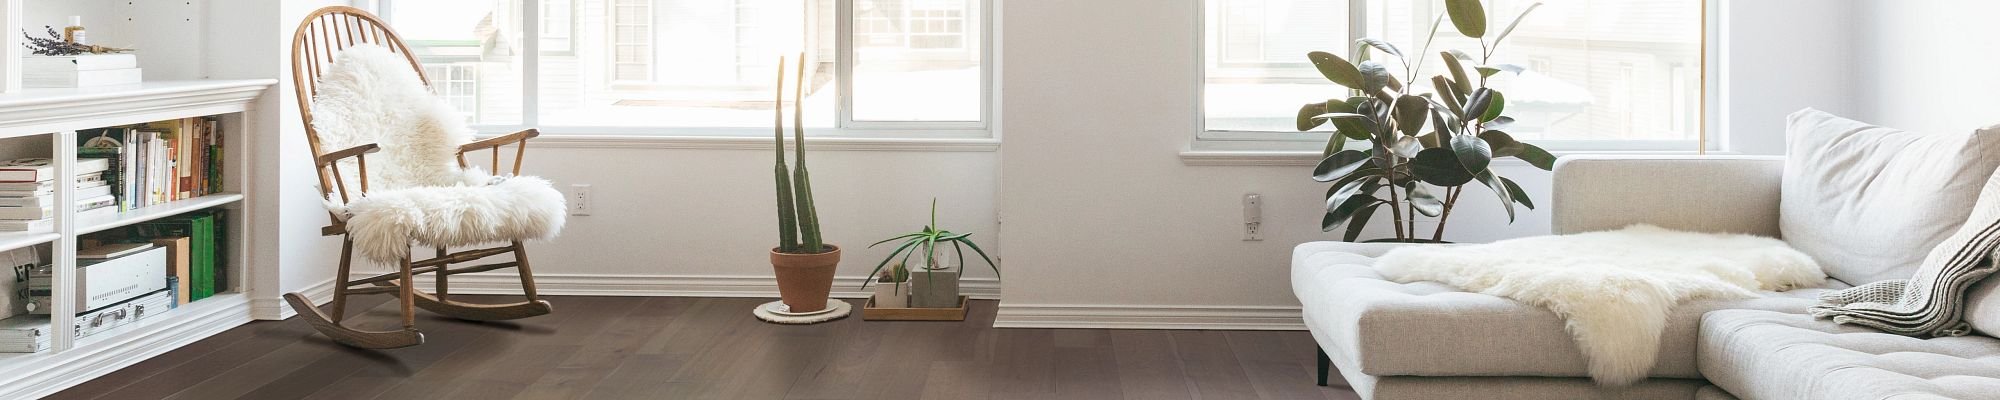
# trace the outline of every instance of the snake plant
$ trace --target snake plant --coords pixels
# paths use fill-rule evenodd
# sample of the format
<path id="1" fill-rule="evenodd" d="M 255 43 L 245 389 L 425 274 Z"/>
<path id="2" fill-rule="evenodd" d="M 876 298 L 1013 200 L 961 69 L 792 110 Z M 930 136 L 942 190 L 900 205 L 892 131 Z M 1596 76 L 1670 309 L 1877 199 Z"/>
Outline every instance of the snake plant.
<path id="1" fill-rule="evenodd" d="M 958 234 L 939 228 L 936 220 L 937 202 L 934 197 L 931 207 L 930 224 L 925 226 L 919 231 L 900 235 L 871 244 L 870 248 L 887 243 L 902 240 L 901 244 L 881 261 L 869 275 L 871 277 L 879 276 L 884 268 L 892 261 L 898 261 L 897 278 L 907 279 L 906 267 L 911 259 L 921 253 L 920 265 L 928 278 L 934 269 L 939 251 L 948 243 L 956 252 L 958 263 L 961 267 L 958 273 L 962 275 L 966 264 L 964 250 L 969 248 L 981 257 L 998 276 L 999 271 L 992 259 L 979 247 L 969 239 L 970 233 Z M 862 284 L 863 288 L 876 279 L 864 279 Z M 903 280 L 897 280 L 898 285 Z"/>
<path id="2" fill-rule="evenodd" d="M 805 134 L 802 119 L 805 58 L 802 52 L 797 62 L 796 85 L 793 92 L 794 116 L 795 169 L 789 170 L 785 161 L 784 114 L 784 74 L 785 58 L 781 56 L 778 63 L 777 93 L 774 110 L 775 116 L 775 144 L 776 164 L 774 170 L 780 228 L 779 252 L 789 254 L 816 254 L 826 252 L 822 237 L 813 199 L 809 173 L 805 161 Z"/>

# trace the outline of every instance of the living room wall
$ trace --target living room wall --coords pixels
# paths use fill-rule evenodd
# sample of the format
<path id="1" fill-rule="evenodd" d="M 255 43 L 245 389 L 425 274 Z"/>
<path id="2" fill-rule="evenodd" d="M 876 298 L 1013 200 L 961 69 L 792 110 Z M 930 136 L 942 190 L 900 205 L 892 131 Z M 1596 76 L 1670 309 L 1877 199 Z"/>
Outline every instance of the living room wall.
<path id="1" fill-rule="evenodd" d="M 2000 99 L 1989 92 L 2000 87 L 2000 75 L 1993 71 L 2000 62 L 2000 25 L 1992 24 L 1990 17 L 2000 12 L 2000 3 L 1984 1 L 1908 0 L 1904 1 L 1857 1 L 1855 15 L 1863 15 L 1845 39 L 1853 43 L 1852 71 L 1858 103 L 1856 118 L 1877 124 L 1922 132 L 1961 132 L 2000 123 Z"/>

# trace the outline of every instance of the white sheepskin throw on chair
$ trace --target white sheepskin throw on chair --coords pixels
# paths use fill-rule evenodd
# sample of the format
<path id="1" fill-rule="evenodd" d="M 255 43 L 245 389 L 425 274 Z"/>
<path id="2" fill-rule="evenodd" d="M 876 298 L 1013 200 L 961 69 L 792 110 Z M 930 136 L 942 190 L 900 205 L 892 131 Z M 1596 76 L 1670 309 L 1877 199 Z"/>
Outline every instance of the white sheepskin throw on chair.
<path id="1" fill-rule="evenodd" d="M 1586 356 L 1592 378 L 1602 385 L 1623 386 L 1644 378 L 1655 363 L 1663 327 L 1671 307 L 1692 299 L 1753 298 L 1758 290 L 1779 291 L 1823 285 L 1826 277 L 1814 259 L 1775 239 L 1755 236 L 1682 232 L 1646 225 L 1635 225 L 1621 230 L 1513 239 L 1486 244 L 1406 247 L 1390 251 L 1377 261 L 1376 268 L 1387 278 L 1397 282 L 1436 281 L 1469 291 L 1503 297 L 1549 309 L 1565 320 L 1565 326 Z"/>
<path id="2" fill-rule="evenodd" d="M 337 194 L 326 201 L 329 210 L 344 218 L 350 238 L 361 256 L 379 262 L 396 262 L 408 256 L 411 245 L 455 247 L 518 240 L 554 238 L 565 222 L 565 199 L 547 180 L 535 177 L 494 177 L 476 169 L 461 169 L 456 161 L 457 148 L 471 140 L 472 131 L 450 105 L 430 93 L 405 58 L 375 45 L 360 45 L 343 50 L 317 81 L 317 91 L 312 104 L 312 122 L 324 152 L 370 143 L 380 145 L 381 152 L 368 155 L 368 193 L 361 194 L 358 166 L 351 159 L 340 166 L 350 201 L 343 204 Z"/>

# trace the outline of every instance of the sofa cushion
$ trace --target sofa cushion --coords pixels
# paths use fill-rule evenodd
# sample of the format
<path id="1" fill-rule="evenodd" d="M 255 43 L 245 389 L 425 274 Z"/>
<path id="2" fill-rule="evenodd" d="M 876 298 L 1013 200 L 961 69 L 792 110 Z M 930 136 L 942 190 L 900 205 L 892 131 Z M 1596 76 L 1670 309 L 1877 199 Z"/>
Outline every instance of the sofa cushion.
<path id="1" fill-rule="evenodd" d="M 1863 327 L 1837 325 L 1801 314 L 1753 310 L 1724 310 L 1706 314 L 1701 324 L 1699 352 L 1700 371 L 1714 384 L 1744 399 L 1854 399 L 1925 398 L 1990 399 L 2000 393 L 2000 339 L 1982 336 L 1973 336 L 1921 339 L 1884 333 Z"/>
<path id="2" fill-rule="evenodd" d="M 1892 278 L 1910 278 L 1931 248 L 1956 231 L 1966 219 L 1988 177 L 2000 166 L 2000 127 L 1957 133 L 1914 133 L 1857 122 L 1810 108 L 1791 114 L 1787 131 L 1789 150 L 1781 187 L 1779 225 L 1783 238 L 1799 250 L 1818 259 L 1829 276 L 1857 285 Z"/>
<path id="3" fill-rule="evenodd" d="M 1966 296 L 1964 315 L 1964 320 L 1970 324 L 1975 332 L 1989 336 L 2000 337 L 2000 278 L 1989 276 L 1973 286 Z"/>
<path id="4" fill-rule="evenodd" d="M 1499 297 L 1466 292 L 1435 282 L 1398 283 L 1386 280 L 1371 267 L 1375 257 L 1398 245 L 1321 242 L 1302 244 L 1294 250 L 1293 288 L 1302 305 L 1305 322 L 1328 353 L 1352 358 L 1360 373 L 1377 376 L 1511 376 L 1588 377 L 1586 361 L 1560 318 L 1548 310 Z M 1764 293 L 1770 297 L 1739 300 L 1700 300 L 1676 306 L 1663 330 L 1659 357 L 1649 376 L 1667 378 L 1699 378 L 1693 355 L 1699 318 L 1703 312 L 1730 307 L 1803 312 L 1824 289 L 1806 289 L 1779 293 Z M 1828 281 L 1838 288 L 1846 284 Z"/>

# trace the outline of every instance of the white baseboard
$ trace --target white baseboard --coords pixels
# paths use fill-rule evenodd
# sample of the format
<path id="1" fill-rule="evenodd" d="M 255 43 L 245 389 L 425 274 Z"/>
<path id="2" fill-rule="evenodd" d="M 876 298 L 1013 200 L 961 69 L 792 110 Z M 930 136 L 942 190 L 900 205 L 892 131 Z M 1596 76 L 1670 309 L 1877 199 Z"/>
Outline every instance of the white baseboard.
<path id="1" fill-rule="evenodd" d="M 297 314 L 281 297 L 275 296 L 271 298 L 260 298 L 251 300 L 251 317 L 261 320 L 284 320 Z M 309 286 L 298 291 L 316 305 L 321 305 L 331 301 L 335 281 L 332 277 L 320 282 Z"/>
<path id="2" fill-rule="evenodd" d="M 7 376 L 0 376 L 0 399 L 29 399 L 43 397 L 99 377 L 252 321 L 250 302 L 246 297 L 220 297 L 186 305 L 172 312 L 190 314 L 173 316 L 172 322 L 120 328 L 100 334 L 112 336 L 108 339 L 66 351 L 15 355 L 7 361 L 20 367 L 5 370 Z"/>
<path id="3" fill-rule="evenodd" d="M 994 326 L 1001 328 L 1089 328 L 1112 329 L 1180 329 L 1203 330 L 1305 330 L 1298 307 L 1224 306 L 1086 305 L 1026 305 L 1001 302 Z"/>
<path id="4" fill-rule="evenodd" d="M 536 274 L 534 278 L 540 295 L 607 296 L 710 297 L 747 297 L 774 298 L 779 296 L 774 278 L 766 276 L 658 275 L 549 274 Z M 518 277 L 510 273 L 453 275 L 448 282 L 451 292 L 457 294 L 521 294 Z M 999 299 L 1000 290 L 999 280 L 992 278 L 967 278 L 961 281 L 961 293 L 975 299 Z M 864 277 L 836 277 L 832 293 L 835 298 L 865 298 L 872 294 L 872 286 L 866 291 L 859 289 Z M 419 287 L 428 288 L 434 287 L 433 279 L 426 275 L 418 277 Z"/>

